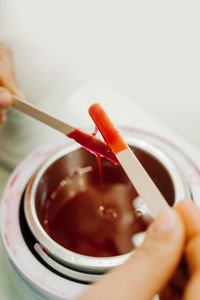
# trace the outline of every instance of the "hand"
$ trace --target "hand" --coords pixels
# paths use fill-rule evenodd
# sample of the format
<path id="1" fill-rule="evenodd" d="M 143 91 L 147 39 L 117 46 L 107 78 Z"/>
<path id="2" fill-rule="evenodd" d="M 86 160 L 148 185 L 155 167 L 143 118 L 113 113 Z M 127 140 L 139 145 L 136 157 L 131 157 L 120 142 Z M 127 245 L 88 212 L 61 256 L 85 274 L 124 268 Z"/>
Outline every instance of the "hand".
<path id="1" fill-rule="evenodd" d="M 164 297 L 160 299 L 180 299 L 180 294 L 184 293 L 183 300 L 200 299 L 200 255 L 199 251 L 200 247 L 200 213 L 191 201 L 181 201 L 175 210 L 171 208 L 164 211 L 152 222 L 147 231 L 146 237 L 141 247 L 137 249 L 127 262 L 121 266 L 113 270 L 102 278 L 102 279 L 94 284 L 92 288 L 79 298 L 79 300 L 101 300 L 105 299 L 114 300 L 130 300 L 134 299 L 141 300 L 151 300 L 155 294 L 161 293 L 171 279 L 180 261 L 184 250 L 186 251 L 186 260 L 191 272 L 191 274 L 186 286 L 182 291 L 180 287 L 176 296 Z"/>
<path id="2" fill-rule="evenodd" d="M 13 63 L 12 60 L 12 54 L 10 49 L 6 46 L 2 44 L 0 44 L 0 123 L 3 123 L 6 119 L 6 112 L 9 107 L 12 103 L 11 94 L 14 94 L 24 98 L 23 94 L 20 90 L 15 80 Z"/>

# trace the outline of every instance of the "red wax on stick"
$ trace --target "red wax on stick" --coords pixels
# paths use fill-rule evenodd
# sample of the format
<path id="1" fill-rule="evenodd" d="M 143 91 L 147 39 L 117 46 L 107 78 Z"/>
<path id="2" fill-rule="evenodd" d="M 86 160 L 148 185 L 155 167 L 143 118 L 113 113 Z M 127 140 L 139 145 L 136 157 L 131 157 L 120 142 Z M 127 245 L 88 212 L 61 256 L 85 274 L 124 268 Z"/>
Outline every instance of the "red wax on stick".
<path id="1" fill-rule="evenodd" d="M 107 144 L 102 141 L 91 134 L 89 134 L 79 129 L 76 129 L 68 134 L 67 135 L 68 137 L 73 139 L 86 149 L 94 154 L 96 154 L 104 157 L 111 161 L 117 165 L 119 165 L 119 163 L 115 155 Z"/>
<path id="2" fill-rule="evenodd" d="M 110 147 L 114 154 L 116 154 L 128 148 L 127 145 L 123 140 L 120 135 L 118 129 L 117 131 L 103 109 L 100 105 L 100 104 L 97 103 L 92 105 L 89 109 L 89 113 L 94 122 L 101 133 L 105 141 Z"/>

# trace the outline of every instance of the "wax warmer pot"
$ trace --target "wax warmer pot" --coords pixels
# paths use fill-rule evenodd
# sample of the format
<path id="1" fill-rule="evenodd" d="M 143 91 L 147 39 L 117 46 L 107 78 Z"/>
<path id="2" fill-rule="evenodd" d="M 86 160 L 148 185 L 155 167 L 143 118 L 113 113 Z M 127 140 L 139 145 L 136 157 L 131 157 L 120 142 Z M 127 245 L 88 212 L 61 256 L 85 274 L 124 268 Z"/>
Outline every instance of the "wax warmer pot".
<path id="1" fill-rule="evenodd" d="M 84 193 L 93 183 L 94 171 L 96 168 L 97 162 L 96 157 L 77 145 L 73 145 L 57 153 L 48 160 L 46 162 L 36 174 L 29 183 L 25 193 L 25 215 L 30 229 L 38 242 L 49 253 L 46 256 L 44 251 L 42 256 L 46 263 L 50 264 L 55 270 L 76 280 L 80 280 L 84 282 L 93 281 L 99 279 L 99 274 L 104 273 L 113 267 L 115 267 L 124 262 L 130 254 L 120 255 L 112 257 L 91 257 L 70 251 L 62 247 L 51 238 L 45 231 L 43 227 L 43 218 L 46 201 L 58 186 L 68 186 L 67 195 L 68 201 L 74 201 L 70 199 L 70 193 L 75 194 L 80 191 Z M 158 186 L 170 205 L 185 197 L 189 197 L 189 190 L 187 185 L 172 161 L 162 152 L 147 143 L 142 145 L 135 138 L 130 145 L 132 149 L 145 168 Z M 104 185 L 110 177 L 115 175 L 115 180 L 122 184 L 129 180 L 120 166 L 116 166 L 104 158 L 102 161 L 102 168 L 105 174 Z M 144 207 L 141 203 L 141 207 L 136 207 L 142 215 Z M 59 209 L 57 208 L 60 204 L 56 203 L 54 209 L 62 210 L 62 203 Z M 109 171 L 114 168 L 114 172 L 109 176 Z M 98 201 L 95 196 L 93 201 Z M 83 224 L 79 224 L 76 226 L 83 226 Z"/>
<path id="2" fill-rule="evenodd" d="M 97 163 L 95 157 L 79 146 L 72 144 L 66 144 L 66 140 L 60 139 L 54 144 L 47 145 L 36 150 L 23 161 L 13 173 L 6 187 L 3 198 L 2 211 L 2 234 L 5 246 L 11 265 L 13 276 L 19 289 L 23 295 L 24 299 L 74 299 L 87 288 L 89 283 L 99 279 L 106 271 L 123 263 L 129 257 L 131 253 L 109 257 L 95 257 L 83 255 L 64 248 L 53 240 L 46 232 L 43 225 L 43 216 L 46 199 L 64 178 L 72 173 L 70 186 L 75 179 L 76 185 L 85 190 L 92 182 L 92 176 L 85 175 L 86 170 L 92 170 Z M 165 197 L 171 206 L 184 198 L 192 198 L 199 205 L 197 197 L 200 193 L 198 182 L 200 177 L 198 169 L 185 154 L 166 141 L 157 137 L 152 136 L 148 133 L 129 130 L 125 130 L 124 134 L 128 143 Z M 120 180 L 124 182 L 129 181 L 122 169 L 103 159 L 102 166 L 108 168 L 117 168 Z M 139 200 L 138 209 L 143 213 L 149 213 Z M 189 170 L 193 175 L 192 183 L 187 176 Z"/>

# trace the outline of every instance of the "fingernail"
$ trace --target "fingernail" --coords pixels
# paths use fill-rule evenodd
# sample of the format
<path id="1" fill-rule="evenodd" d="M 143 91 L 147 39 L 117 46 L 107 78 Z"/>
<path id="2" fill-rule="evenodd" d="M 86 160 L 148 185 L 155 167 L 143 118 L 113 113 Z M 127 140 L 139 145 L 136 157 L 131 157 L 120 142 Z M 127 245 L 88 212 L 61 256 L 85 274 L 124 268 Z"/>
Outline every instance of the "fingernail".
<path id="1" fill-rule="evenodd" d="M 167 234 L 168 233 L 173 230 L 176 222 L 176 214 L 171 207 L 160 212 L 156 218 L 153 222 L 150 229 L 152 233 L 159 235 Z"/>
<path id="2" fill-rule="evenodd" d="M 5 91 L 0 92 L 0 97 L 6 99 L 6 100 L 10 100 L 11 98 L 11 96 L 9 92 L 5 90 Z"/>
<path id="3" fill-rule="evenodd" d="M 0 103 L 1 108 L 6 108 L 11 105 L 12 100 L 11 95 L 8 91 L 3 91 L 1 92 L 0 93 L 0 97 L 1 105 Z"/>

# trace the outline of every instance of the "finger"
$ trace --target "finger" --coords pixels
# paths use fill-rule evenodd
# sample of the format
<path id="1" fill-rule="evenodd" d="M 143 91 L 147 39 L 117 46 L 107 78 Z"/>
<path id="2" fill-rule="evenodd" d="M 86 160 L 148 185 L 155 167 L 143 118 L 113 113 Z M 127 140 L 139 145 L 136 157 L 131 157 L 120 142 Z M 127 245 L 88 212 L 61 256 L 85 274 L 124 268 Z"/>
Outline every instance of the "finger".
<path id="1" fill-rule="evenodd" d="M 13 64 L 12 53 L 11 51 L 6 45 L 0 44 L 0 85 L 8 89 L 11 93 L 19 96 L 24 98 L 24 96 L 20 89 L 19 88 L 17 83 L 15 79 L 14 72 L 14 68 Z"/>
<path id="2" fill-rule="evenodd" d="M 186 247 L 185 254 L 191 276 L 189 281 L 186 287 L 183 300 L 187 300 L 200 299 L 200 256 L 199 252 L 200 246 L 200 235 L 197 235 L 191 239 L 188 243 Z"/>
<path id="3" fill-rule="evenodd" d="M 7 109 L 12 103 L 12 98 L 10 93 L 7 89 L 0 87 L 0 111 L 3 110 Z"/>
<path id="4" fill-rule="evenodd" d="M 141 247 L 136 250 L 135 252 L 126 263 L 112 271 L 101 280 L 94 284 L 93 288 L 87 291 L 79 300 L 90 300 L 94 299 L 99 300 L 107 299 L 124 300 L 133 300 L 131 299 L 144 300 L 151 299 L 156 293 L 163 289 L 166 284 L 179 263 L 183 248 L 184 242 L 184 227 L 181 219 L 177 213 L 173 209 L 169 208 L 159 214 L 159 215 L 153 222 L 148 229 L 146 237 Z"/>
<path id="5" fill-rule="evenodd" d="M 200 212 L 196 205 L 192 201 L 184 200 L 179 203 L 176 208 L 179 213 L 184 221 L 186 229 L 187 239 L 187 243 L 185 249 L 185 255 L 188 265 L 191 276 L 189 281 L 186 287 L 183 299 L 188 300 L 193 300 L 200 299 L 200 284 L 199 286 L 200 278 L 200 251 L 199 253 L 200 245 Z"/>
<path id="6" fill-rule="evenodd" d="M 8 90 L 9 90 L 11 94 L 18 96 L 23 99 L 25 99 L 25 95 L 24 94 L 20 89 L 17 84 L 14 77 L 13 78 L 8 76 L 6 77 L 4 77 L 2 81 L 1 80 L 3 87 L 4 87 Z"/>
<path id="7" fill-rule="evenodd" d="M 184 222 L 186 230 L 186 238 L 189 239 L 198 234 L 200 234 L 200 209 L 196 206 L 192 200 L 183 200 L 178 203 L 175 208 L 182 218 Z"/>
<path id="8" fill-rule="evenodd" d="M 186 287 L 185 294 L 184 292 L 183 300 L 196 300 L 200 299 L 200 272 L 196 273 L 191 277 L 191 278 L 187 286 Z"/>

